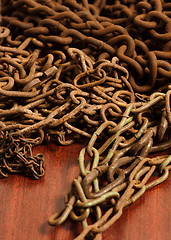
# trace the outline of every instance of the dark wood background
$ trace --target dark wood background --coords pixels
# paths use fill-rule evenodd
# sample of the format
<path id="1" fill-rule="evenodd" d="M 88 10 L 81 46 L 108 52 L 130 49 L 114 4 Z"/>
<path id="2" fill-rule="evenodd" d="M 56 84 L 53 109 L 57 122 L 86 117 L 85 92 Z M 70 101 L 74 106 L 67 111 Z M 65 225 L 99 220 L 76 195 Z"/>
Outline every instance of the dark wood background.
<path id="1" fill-rule="evenodd" d="M 68 220 L 61 226 L 53 227 L 48 224 L 47 219 L 54 213 L 64 207 L 63 196 L 69 191 L 72 180 L 78 175 L 79 171 L 77 160 L 79 152 L 84 144 L 77 143 L 66 147 L 53 144 L 48 144 L 45 146 L 39 146 L 35 148 L 34 153 L 43 152 L 46 159 L 46 175 L 39 180 L 32 180 L 22 176 L 11 175 L 6 179 L 0 180 L 0 240 L 70 240 L 77 236 L 81 229 L 79 224 Z M 103 234 L 103 240 L 171 240 L 171 232 L 171 175 L 165 182 L 147 192 L 136 202 L 125 210 L 121 218 Z"/>

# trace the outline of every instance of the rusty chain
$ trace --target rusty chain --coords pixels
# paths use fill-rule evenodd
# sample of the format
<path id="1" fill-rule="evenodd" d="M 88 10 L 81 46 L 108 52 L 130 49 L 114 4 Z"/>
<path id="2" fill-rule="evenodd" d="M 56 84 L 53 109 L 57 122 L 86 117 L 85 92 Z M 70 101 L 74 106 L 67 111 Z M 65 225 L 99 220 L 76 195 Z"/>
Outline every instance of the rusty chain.
<path id="1" fill-rule="evenodd" d="M 71 219 L 82 222 L 83 230 L 76 239 L 102 239 L 102 232 L 112 225 L 122 214 L 124 208 L 137 200 L 147 190 L 166 180 L 169 175 L 171 156 L 165 155 L 149 158 L 149 154 L 170 149 L 171 145 L 170 131 L 171 119 L 171 43 L 171 6 L 169 1 L 159 0 L 143 1 L 121 0 L 112 1 L 100 0 L 89 1 L 49 0 L 2 0 L 2 24 L 0 28 L 0 171 L 1 177 L 7 177 L 9 173 L 22 173 L 37 180 L 44 175 L 44 158 L 42 154 L 33 155 L 32 148 L 44 142 L 51 141 L 64 145 L 71 144 L 82 136 L 88 139 L 87 147 L 82 149 L 78 158 L 80 170 L 80 174 L 73 182 L 70 191 L 65 198 L 66 208 L 50 217 L 48 222 L 52 225 L 58 225 L 64 222 L 69 215 Z M 94 223 L 88 224 L 88 218 L 95 219 Z M 88 157 L 88 165 L 84 163 Z M 154 180 L 153 175 L 159 175 Z"/>

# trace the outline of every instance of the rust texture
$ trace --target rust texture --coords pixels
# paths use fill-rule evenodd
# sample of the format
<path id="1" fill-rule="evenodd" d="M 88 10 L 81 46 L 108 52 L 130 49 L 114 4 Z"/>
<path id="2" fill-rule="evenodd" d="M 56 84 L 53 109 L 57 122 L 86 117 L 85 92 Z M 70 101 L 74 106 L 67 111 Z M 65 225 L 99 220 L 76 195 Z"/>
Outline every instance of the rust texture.
<path id="1" fill-rule="evenodd" d="M 52 141 L 58 144 L 69 145 L 83 137 L 87 139 L 88 145 L 81 150 L 78 159 L 81 174 L 74 180 L 70 191 L 65 198 L 66 208 L 50 217 L 48 222 L 52 225 L 58 225 L 62 223 L 69 217 L 74 220 L 82 223 L 83 230 L 76 239 L 102 239 L 102 232 L 112 225 L 122 214 L 125 207 L 135 202 L 147 190 L 166 180 L 169 175 L 171 156 L 164 154 L 158 157 L 150 158 L 149 154 L 167 150 L 171 148 L 171 136 L 170 131 L 171 119 L 171 4 L 167 1 L 156 0 L 146 1 L 122 0 L 114 1 L 96 0 L 92 1 L 46 0 L 42 1 L 28 0 L 3 0 L 2 5 L 2 16 L 0 30 L 0 175 L 5 178 L 11 173 L 22 173 L 34 179 L 38 179 L 44 175 L 45 160 L 43 154 L 33 155 L 32 148 L 44 142 Z M 88 218 L 93 219 L 90 225 Z M 153 180 L 154 173 L 157 177 Z"/>

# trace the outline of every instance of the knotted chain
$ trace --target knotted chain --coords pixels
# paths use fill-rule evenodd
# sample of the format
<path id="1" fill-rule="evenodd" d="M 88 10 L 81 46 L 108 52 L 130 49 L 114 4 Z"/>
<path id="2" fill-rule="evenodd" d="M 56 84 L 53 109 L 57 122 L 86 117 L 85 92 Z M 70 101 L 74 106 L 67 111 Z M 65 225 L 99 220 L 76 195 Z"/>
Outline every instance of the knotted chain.
<path id="1" fill-rule="evenodd" d="M 137 200 L 147 190 L 166 180 L 169 174 L 171 158 L 169 154 L 171 143 L 170 130 L 171 120 L 171 5 L 169 1 L 154 0 L 148 1 L 138 1 L 124 0 L 112 1 L 98 0 L 92 1 L 46 0 L 42 1 L 28 0 L 3 0 L 2 5 L 2 25 L 0 29 L 0 156 L 0 175 L 6 178 L 9 173 L 23 173 L 32 178 L 38 179 L 44 175 L 44 164 L 45 160 L 43 154 L 32 155 L 32 148 L 44 142 L 51 141 L 64 145 L 70 144 L 82 137 L 88 138 L 88 145 L 81 150 L 78 159 L 81 174 L 73 181 L 70 192 L 65 197 L 66 208 L 50 217 L 48 222 L 52 225 L 58 225 L 64 222 L 69 215 L 71 219 L 82 222 L 83 230 L 76 239 L 102 239 L 102 232 L 112 225 L 122 214 L 124 208 Z M 160 156 L 150 158 L 149 154 L 166 151 Z"/>

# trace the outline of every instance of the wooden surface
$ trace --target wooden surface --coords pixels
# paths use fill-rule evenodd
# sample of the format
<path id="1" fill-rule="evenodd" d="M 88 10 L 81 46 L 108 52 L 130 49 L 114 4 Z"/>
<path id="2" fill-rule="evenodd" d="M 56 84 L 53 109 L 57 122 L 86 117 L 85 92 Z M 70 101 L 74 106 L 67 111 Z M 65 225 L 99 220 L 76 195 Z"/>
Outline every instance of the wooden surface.
<path id="1" fill-rule="evenodd" d="M 77 236 L 81 229 L 80 224 L 68 220 L 64 225 L 56 227 L 51 227 L 47 222 L 48 217 L 64 206 L 63 196 L 70 190 L 70 185 L 75 176 L 80 172 L 77 164 L 77 160 L 79 152 L 83 146 L 82 144 L 76 144 L 65 147 L 52 144 L 48 144 L 45 146 L 40 146 L 35 149 L 35 153 L 40 152 L 44 153 L 46 160 L 46 172 L 44 177 L 39 180 L 32 180 L 25 177 L 12 175 L 5 179 L 0 180 L 0 201 L 1 205 L 0 210 L 0 240 L 70 240 Z M 145 193 L 137 202 L 125 209 L 121 218 L 103 234 L 103 240 L 171 240 L 171 232 L 171 175 L 165 182 Z"/>

